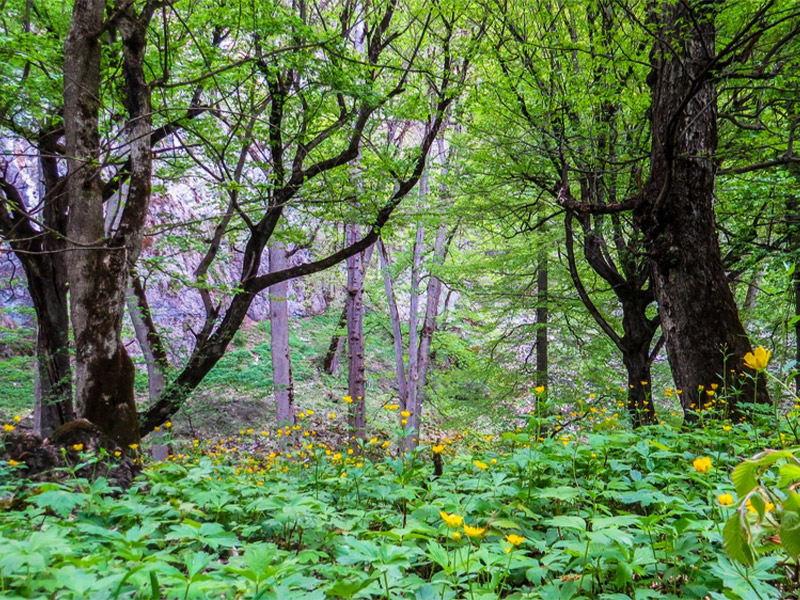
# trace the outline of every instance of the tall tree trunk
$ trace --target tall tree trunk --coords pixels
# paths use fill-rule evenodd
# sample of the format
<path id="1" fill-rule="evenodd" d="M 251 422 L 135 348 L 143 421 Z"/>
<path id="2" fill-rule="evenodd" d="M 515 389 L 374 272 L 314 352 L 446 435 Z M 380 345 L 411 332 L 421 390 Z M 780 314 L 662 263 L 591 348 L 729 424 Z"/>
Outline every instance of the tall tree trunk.
<path id="1" fill-rule="evenodd" d="M 288 295 L 289 287 L 288 280 L 269 287 L 270 313 L 271 351 L 274 394 L 276 405 L 276 415 L 278 426 L 291 425 L 295 422 L 294 407 L 294 395 L 289 343 Z M 286 250 L 281 242 L 275 242 L 269 246 L 269 265 L 271 271 L 278 271 L 287 268 Z"/>
<path id="2" fill-rule="evenodd" d="M 134 271 L 131 278 L 131 282 L 126 295 L 127 306 L 136 338 L 145 361 L 148 377 L 148 397 L 150 401 L 156 401 L 164 391 L 167 379 L 168 361 L 165 349 L 152 317 L 145 290 L 141 279 Z M 165 435 L 164 431 L 157 431 L 153 435 L 149 448 L 151 458 L 156 461 L 166 461 L 170 452 L 169 446 L 159 442 Z"/>
<path id="3" fill-rule="evenodd" d="M 654 289 L 672 373 L 677 387 L 683 390 L 681 400 L 686 418 L 692 420 L 693 410 L 702 404 L 700 390 L 714 384 L 728 383 L 728 389 L 739 389 L 744 402 L 755 398 L 752 378 L 738 376 L 744 369 L 743 356 L 751 349 L 723 266 L 716 230 L 713 204 L 716 168 L 713 158 L 717 148 L 717 94 L 712 69 L 715 52 L 715 29 L 713 9 L 709 4 L 663 3 L 657 16 L 658 34 L 651 56 L 652 70 L 648 80 L 652 93 L 651 116 L 652 144 L 649 175 L 642 198 L 634 210 L 635 222 L 643 232 L 647 254 L 651 259 Z M 757 401 L 768 402 L 766 385 L 759 385 Z M 736 401 L 728 403 L 736 411 Z"/>
<path id="4" fill-rule="evenodd" d="M 59 427 L 75 418 L 72 391 L 72 372 L 69 353 L 69 311 L 67 299 L 67 276 L 64 250 L 66 245 L 61 235 L 66 232 L 67 214 L 67 195 L 59 189 L 64 180 L 59 176 L 57 157 L 58 138 L 62 132 L 49 130 L 42 133 L 39 138 L 40 163 L 45 195 L 49 195 L 53 198 L 44 204 L 43 215 L 47 231 L 42 232 L 41 255 L 30 258 L 38 265 L 35 269 L 26 268 L 29 284 L 29 288 L 37 315 L 37 366 L 39 383 L 34 412 L 34 433 L 47 438 Z M 39 283 L 30 284 L 33 271 L 40 278 Z"/>
<path id="5" fill-rule="evenodd" d="M 408 387 L 405 370 L 405 363 L 401 323 L 389 267 L 389 261 L 388 252 L 381 237 L 378 243 L 385 290 L 392 328 L 395 359 L 395 371 L 398 388 L 398 395 L 401 406 L 406 407 L 408 400 Z"/>
<path id="6" fill-rule="evenodd" d="M 592 227 L 591 217 L 582 214 L 580 218 L 584 233 L 584 256 L 588 264 L 605 280 L 609 283 L 620 304 L 622 311 L 623 335 L 619 335 L 603 316 L 592 301 L 584 286 L 577 269 L 574 251 L 573 213 L 568 210 L 565 217 L 565 237 L 569 272 L 581 300 L 593 318 L 622 354 L 622 359 L 627 371 L 628 387 L 628 398 L 627 407 L 633 428 L 646 424 L 651 424 L 657 421 L 652 399 L 650 367 L 660 346 L 659 342 L 651 354 L 649 349 L 659 325 L 658 319 L 648 319 L 646 311 L 653 298 L 651 286 L 647 285 L 648 280 L 647 273 L 630 274 L 625 279 L 606 258 L 601 250 L 602 244 L 601 236 Z"/>
<path id="7" fill-rule="evenodd" d="M 419 317 L 419 292 L 421 259 L 424 242 L 425 229 L 422 225 L 418 224 L 412 253 L 411 282 L 409 304 L 408 364 L 407 398 L 403 410 L 412 411 L 416 405 L 417 397 L 419 339 L 418 323 Z M 420 180 L 420 198 L 426 198 L 428 189 L 426 173 Z"/>
<path id="8" fill-rule="evenodd" d="M 548 258 L 546 249 L 541 249 L 538 256 L 537 289 L 536 326 L 536 385 L 544 387 L 547 394 L 548 378 L 548 332 L 547 328 L 548 322 Z"/>
<path id="9" fill-rule="evenodd" d="M 131 318 L 136 338 L 144 358 L 148 375 L 148 396 L 150 400 L 157 400 L 165 389 L 167 372 L 169 365 L 165 349 L 152 317 L 145 290 L 140 277 L 134 273 L 127 294 L 127 300 L 128 312 Z"/>
<path id="10" fill-rule="evenodd" d="M 28 285 L 37 317 L 37 358 L 38 390 L 34 411 L 34 432 L 42 437 L 48 437 L 59 427 L 75 418 L 72 396 L 72 378 L 69 353 L 68 328 L 69 323 L 65 281 L 66 272 L 62 265 L 64 254 L 56 253 L 28 257 L 23 263 L 27 277 Z"/>
<path id="11" fill-rule="evenodd" d="M 147 27 L 155 4 L 149 3 L 143 7 L 141 16 L 135 17 L 130 6 L 120 14 L 117 23 L 122 39 L 126 107 L 128 112 L 125 135 L 130 152 L 131 171 L 124 207 L 116 232 L 110 237 L 104 235 L 103 196 L 100 177 L 101 153 L 99 127 L 101 36 L 104 20 L 105 0 L 78 0 L 75 4 L 64 53 L 64 116 L 68 171 L 69 215 L 67 231 L 71 247 L 68 274 L 71 301 L 70 308 L 76 349 L 75 366 L 76 398 L 83 415 L 124 446 L 139 442 L 139 430 L 133 391 L 135 368 L 121 340 L 122 319 L 130 273 L 140 251 L 143 227 L 149 201 L 152 169 L 150 144 L 151 124 L 150 90 L 143 71 Z"/>
<path id="12" fill-rule="evenodd" d="M 409 409 L 410 415 L 407 425 L 411 432 L 410 448 L 413 448 L 420 435 L 421 414 L 425 396 L 432 341 L 436 326 L 442 287 L 442 283 L 436 272 L 437 268 L 443 264 L 447 254 L 449 243 L 448 228 L 446 223 L 441 223 L 438 228 L 434 244 L 433 254 L 428 275 L 428 283 L 426 291 L 426 307 L 417 355 L 417 376 L 412 384 L 415 388 L 414 400 Z M 448 146 L 442 134 L 437 139 L 438 157 L 440 168 L 439 201 L 444 206 L 450 206 L 450 194 L 447 181 L 448 173 Z M 428 193 L 426 178 L 422 192 Z"/>
<path id="13" fill-rule="evenodd" d="M 417 379 L 414 384 L 416 388 L 415 403 L 409 410 L 412 414 L 408 419 L 408 426 L 412 431 L 412 435 L 419 437 L 422 407 L 424 403 L 432 341 L 435 330 L 442 288 L 442 282 L 434 272 L 437 267 L 443 264 L 446 257 L 448 246 L 448 228 L 446 224 L 442 224 L 438 228 L 426 292 L 426 308 L 420 335 L 417 363 Z M 412 437 L 412 448 L 415 441 Z"/>
<path id="14" fill-rule="evenodd" d="M 365 438 L 366 419 L 365 396 L 365 371 L 363 321 L 363 254 L 359 253 L 347 258 L 347 286 L 348 300 L 347 304 L 348 316 L 347 320 L 348 340 L 348 395 L 352 398 L 352 402 L 349 406 L 349 424 L 356 438 Z M 352 244 L 360 238 L 360 227 L 356 224 L 349 224 L 347 230 L 347 243 Z"/>

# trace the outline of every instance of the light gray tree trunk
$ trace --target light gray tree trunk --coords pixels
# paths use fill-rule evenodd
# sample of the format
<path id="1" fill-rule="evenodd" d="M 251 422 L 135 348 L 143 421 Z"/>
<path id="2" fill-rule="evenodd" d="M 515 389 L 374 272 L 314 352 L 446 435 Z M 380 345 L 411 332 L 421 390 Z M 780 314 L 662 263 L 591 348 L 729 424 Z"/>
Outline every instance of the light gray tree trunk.
<path id="1" fill-rule="evenodd" d="M 151 401 L 155 401 L 159 398 L 165 387 L 168 365 L 167 356 L 151 315 L 144 287 L 140 278 L 134 273 L 127 294 L 127 305 L 136 338 L 145 361 L 148 377 L 148 396 Z M 169 446 L 160 442 L 165 435 L 163 430 L 154 433 L 149 449 L 151 458 L 156 461 L 165 461 L 169 455 Z"/>
<path id="2" fill-rule="evenodd" d="M 271 346 L 271 355 L 273 371 L 273 382 L 276 407 L 276 417 L 279 426 L 290 425 L 295 422 L 294 407 L 294 395 L 289 343 L 288 296 L 289 287 L 288 280 L 269 287 Z M 286 250 L 281 242 L 276 242 L 269 246 L 269 261 L 270 271 L 278 271 L 287 268 Z"/>
<path id="3" fill-rule="evenodd" d="M 408 389 L 405 368 L 405 357 L 400 317 L 391 277 L 388 252 L 381 237 L 378 242 L 385 289 L 391 322 L 395 357 L 396 377 L 398 388 L 398 394 L 401 406 L 406 407 L 408 400 Z"/>

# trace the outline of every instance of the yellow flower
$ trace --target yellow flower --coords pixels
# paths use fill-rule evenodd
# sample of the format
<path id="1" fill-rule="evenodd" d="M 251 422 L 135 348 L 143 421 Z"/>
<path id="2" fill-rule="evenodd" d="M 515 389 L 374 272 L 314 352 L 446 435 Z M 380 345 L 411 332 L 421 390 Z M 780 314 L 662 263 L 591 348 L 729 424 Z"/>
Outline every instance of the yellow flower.
<path id="1" fill-rule="evenodd" d="M 170 421 L 166 421 L 164 424 L 164 428 L 167 429 L 173 428 L 172 427 L 172 422 Z"/>
<path id="2" fill-rule="evenodd" d="M 400 413 L 402 417 L 406 418 L 410 417 L 411 413 L 409 411 L 405 410 L 404 410 Z"/>
<path id="3" fill-rule="evenodd" d="M 774 503 L 770 502 L 765 502 L 764 512 L 767 513 L 771 512 L 774 508 Z M 757 513 L 757 511 L 750 500 L 748 500 L 746 506 L 746 507 L 750 512 Z"/>
<path id="4" fill-rule="evenodd" d="M 477 461 L 474 461 L 474 465 L 478 468 L 482 470 L 486 470 L 490 467 L 485 463 L 479 460 L 475 460 Z"/>
<path id="5" fill-rule="evenodd" d="M 449 514 L 443 511 L 440 511 L 440 515 L 443 520 L 448 527 L 452 528 L 456 528 L 462 525 L 463 521 L 463 517 L 455 513 Z"/>
<path id="6" fill-rule="evenodd" d="M 402 419 L 401 421 L 401 425 L 405 426 L 406 424 L 407 426 L 407 419 Z"/>
<path id="7" fill-rule="evenodd" d="M 457 541 L 461 539 L 462 537 L 462 536 L 461 532 L 457 531 L 454 531 L 452 534 L 452 538 Z"/>
<path id="8" fill-rule="evenodd" d="M 436 454 L 440 454 L 444 449 L 444 445 L 439 444 L 441 445 L 434 445 L 432 448 L 433 453 Z"/>
<path id="9" fill-rule="evenodd" d="M 19 416 L 14 416 L 13 418 L 14 422 L 18 423 L 21 422 L 21 417 Z"/>
<path id="10" fill-rule="evenodd" d="M 115 457 L 120 457 L 121 455 L 121 451 L 115 451 L 114 454 Z"/>
<path id="11" fill-rule="evenodd" d="M 331 419 L 332 419 L 336 418 L 336 414 L 334 413 L 329 413 L 328 417 Z"/>
<path id="12" fill-rule="evenodd" d="M 15 427 L 12 425 L 8 424 L 4 424 L 3 427 L 4 431 L 6 432 L 10 432 L 14 431 Z"/>
<path id="13" fill-rule="evenodd" d="M 350 404 L 353 402 L 353 398 L 351 396 L 347 395 L 343 397 L 343 401 L 348 404 Z"/>
<path id="14" fill-rule="evenodd" d="M 538 394 L 542 394 L 545 390 L 545 386 L 540 385 L 535 388 L 535 392 Z"/>
<path id="15" fill-rule="evenodd" d="M 763 370 L 767 365 L 770 358 L 771 352 L 762 346 L 758 346 L 753 352 L 748 352 L 744 357 L 744 362 L 746 366 L 756 371 Z"/>
<path id="16" fill-rule="evenodd" d="M 729 506 L 734 503 L 734 499 L 732 495 L 728 493 L 718 495 L 718 501 L 720 505 L 725 506 Z"/>
<path id="17" fill-rule="evenodd" d="M 525 541 L 525 537 L 514 534 L 509 534 L 505 536 L 506 540 L 515 547 L 521 545 Z"/>
<path id="18" fill-rule="evenodd" d="M 129 447 L 130 449 L 135 450 L 138 448 L 138 444 L 134 443 L 133 443 L 129 445 Z"/>
<path id="19" fill-rule="evenodd" d="M 477 537 L 481 537 L 485 533 L 486 529 L 484 526 L 484 528 L 472 527 L 465 524 L 463 528 L 465 533 L 469 538 Z"/>
<path id="20" fill-rule="evenodd" d="M 712 460 L 708 457 L 698 457 L 692 462 L 693 466 L 698 473 L 704 474 L 709 472 L 712 467 Z"/>
<path id="21" fill-rule="evenodd" d="M 722 428 L 726 432 L 731 430 L 732 429 L 731 425 L 723 425 Z"/>
<path id="22" fill-rule="evenodd" d="M 19 465 L 21 463 L 13 459 L 9 459 L 8 462 L 9 466 L 14 467 Z"/>
<path id="23" fill-rule="evenodd" d="M 391 411 L 396 411 L 399 407 L 399 405 L 397 404 L 389 404 L 391 405 L 387 405 L 386 408 Z"/>
<path id="24" fill-rule="evenodd" d="M 73 444 L 72 448 L 76 451 L 80 451 L 83 450 L 84 447 L 82 443 L 76 443 L 78 444 Z"/>
<path id="25" fill-rule="evenodd" d="M 155 426 L 154 429 L 155 432 L 157 432 L 161 431 L 161 427 L 159 426 Z"/>

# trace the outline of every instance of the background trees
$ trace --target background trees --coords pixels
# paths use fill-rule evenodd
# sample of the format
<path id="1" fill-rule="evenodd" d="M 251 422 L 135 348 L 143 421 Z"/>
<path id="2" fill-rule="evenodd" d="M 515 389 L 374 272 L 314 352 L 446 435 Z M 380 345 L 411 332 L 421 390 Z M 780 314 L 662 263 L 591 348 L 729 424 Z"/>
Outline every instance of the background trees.
<path id="1" fill-rule="evenodd" d="M 444 330 L 437 343 L 431 338 L 443 306 L 455 306 L 460 336 L 487 320 L 519 335 L 504 351 L 509 363 L 497 359 L 501 339 L 467 346 L 491 351 L 474 362 L 516 391 L 567 383 L 565 372 L 553 374 L 547 350 L 606 344 L 587 336 L 607 335 L 628 375 L 623 386 L 633 425 L 655 422 L 651 371 L 664 339 L 671 371 L 687 416 L 703 403 L 712 384 L 749 398 L 754 390 L 740 359 L 750 347 L 731 282 L 746 279 L 735 291 L 752 299 L 768 260 L 794 259 L 796 86 L 797 8 L 775 0 L 756 6 L 659 5 L 650 7 L 598 1 L 547 4 L 438 2 L 376 5 L 292 3 L 225 6 L 212 3 L 104 2 L 82 0 L 59 11 L 38 1 L 7 3 L 17 22 L 5 25 L 2 124 L 6 150 L 0 182 L 0 226 L 4 240 L 23 265 L 38 318 L 42 404 L 37 414 L 45 435 L 74 416 L 68 349 L 72 329 L 77 409 L 127 444 L 169 419 L 222 358 L 262 292 L 273 298 L 273 364 L 279 422 L 292 422 L 291 382 L 285 282 L 347 262 L 351 427 L 365 430 L 366 353 L 362 323 L 376 302 L 368 296 L 382 272 L 365 270 L 373 244 L 381 237 L 392 313 L 397 392 L 415 430 L 426 392 L 437 390 L 437 366 L 469 363 Z M 195 299 L 202 312 L 186 318 L 189 346 L 172 348 L 146 297 L 160 279 Z M 124 339 L 127 306 L 151 369 L 153 403 L 143 411 L 134 407 L 134 369 Z M 386 228 L 406 197 L 420 193 L 419 205 L 403 208 L 397 229 Z M 171 195 L 192 206 L 191 218 L 165 207 Z M 535 378 L 515 377 L 535 353 Z M 774 197 L 761 205 L 748 201 L 767 187 Z M 431 197 L 445 199 L 429 224 Z M 408 316 L 408 359 L 403 359 L 403 328 Z M 179 368 L 165 376 L 168 355 Z M 45 35 L 41 49 L 31 45 L 35 35 Z M 506 394 L 487 384 L 487 396 Z"/>

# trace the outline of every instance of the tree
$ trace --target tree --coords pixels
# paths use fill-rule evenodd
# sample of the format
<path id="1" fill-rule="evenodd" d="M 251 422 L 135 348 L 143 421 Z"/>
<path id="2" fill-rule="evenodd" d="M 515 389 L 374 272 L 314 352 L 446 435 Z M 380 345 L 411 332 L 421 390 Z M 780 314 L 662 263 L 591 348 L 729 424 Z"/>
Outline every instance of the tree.
<path id="1" fill-rule="evenodd" d="M 718 141 L 717 82 L 728 67 L 748 58 L 754 44 L 786 19 L 786 9 L 770 1 L 742 19 L 736 19 L 736 30 L 721 50 L 716 49 L 717 16 L 707 4 L 666 3 L 653 7 L 649 17 L 653 27 L 652 68 L 647 80 L 651 90 L 649 172 L 642 191 L 610 206 L 576 204 L 565 177 L 558 197 L 563 207 L 598 214 L 632 210 L 635 224 L 643 235 L 643 243 L 652 268 L 653 288 L 675 385 L 682 390 L 681 401 L 689 420 L 714 392 L 710 387 L 722 384 L 727 392 L 740 394 L 739 399 L 753 399 L 753 378 L 740 376 L 746 370 L 742 358 L 750 348 L 726 275 L 716 231 L 713 205 L 717 166 L 715 161 Z M 797 34 L 789 28 L 777 34 L 776 51 Z M 767 401 L 766 386 L 758 386 L 758 401 Z M 736 402 L 729 403 L 736 417 Z"/>
<path id="2" fill-rule="evenodd" d="M 406 25 L 397 24 L 396 4 L 387 2 L 367 13 L 352 10 L 352 6 L 328 7 L 323 11 L 305 11 L 305 4 L 298 7 L 298 17 L 306 24 L 305 33 L 315 24 L 325 33 L 328 22 L 318 23 L 314 20 L 327 18 L 341 37 L 315 47 L 314 61 L 305 63 L 299 77 L 295 59 L 283 65 L 255 61 L 270 93 L 266 98 L 268 119 L 265 157 L 269 175 L 266 187 L 261 184 L 263 212 L 251 216 L 236 206 L 232 208 L 246 225 L 242 271 L 233 296 L 226 303 L 225 311 L 215 305 L 209 313 L 186 365 L 166 389 L 163 397 L 142 416 L 142 433 L 148 432 L 175 412 L 186 397 L 219 360 L 240 325 L 255 294 L 279 282 L 325 269 L 360 253 L 373 244 L 397 205 L 413 189 L 424 169 L 426 157 L 443 120 L 443 116 L 467 76 L 470 50 L 479 32 L 468 31 L 459 40 L 464 55 L 450 54 L 455 34 L 455 15 L 435 7 L 419 15 L 402 15 Z M 434 104 L 423 112 L 430 125 L 429 132 L 414 146 L 408 148 L 402 161 L 390 162 L 379 153 L 375 158 L 390 174 L 396 185 L 384 202 L 361 207 L 370 216 L 361 216 L 367 231 L 359 239 L 325 257 L 279 271 L 261 274 L 259 270 L 262 252 L 288 206 L 302 198 L 301 191 L 316 185 L 311 181 L 323 174 L 340 186 L 350 185 L 346 169 L 359 157 L 365 137 L 385 119 L 381 111 L 391 111 L 393 102 L 401 102 L 406 88 L 416 83 L 415 78 L 432 83 L 436 91 Z M 444 59 L 439 66 L 421 64 L 416 57 L 420 46 L 430 35 L 441 46 Z M 352 46 L 351 36 L 355 23 L 363 20 L 366 28 L 364 60 L 346 55 Z M 270 51 L 263 38 L 256 36 L 255 56 L 266 56 Z M 410 40 L 405 54 L 391 52 L 401 35 Z M 342 64 L 354 64 L 358 72 L 344 70 Z M 383 61 L 394 63 L 392 69 L 385 69 Z M 319 70 L 320 59 L 328 70 Z"/>
<path id="3" fill-rule="evenodd" d="M 152 161 L 150 143 L 152 111 L 150 86 L 145 79 L 145 58 L 148 27 L 158 2 L 146 2 L 138 12 L 130 5 L 118 7 L 110 22 L 105 19 L 106 0 L 77 0 L 73 8 L 72 20 L 64 51 L 64 125 L 68 175 L 67 180 L 68 204 L 67 236 L 70 250 L 68 275 L 71 320 L 75 341 L 75 371 L 76 399 L 83 415 L 125 446 L 138 442 L 139 434 L 133 387 L 135 371 L 121 338 L 122 319 L 129 279 L 141 249 L 143 228 L 151 193 Z M 119 220 L 106 232 L 101 178 L 102 152 L 99 120 L 102 46 L 100 37 L 111 24 L 117 27 L 121 36 L 125 85 L 125 103 L 128 115 L 124 133 L 129 152 L 130 171 Z"/>

